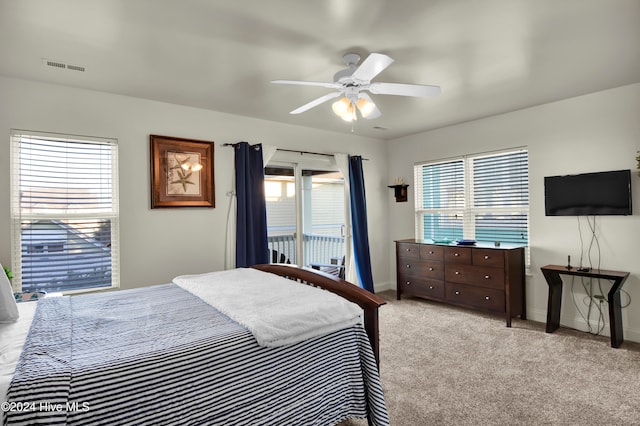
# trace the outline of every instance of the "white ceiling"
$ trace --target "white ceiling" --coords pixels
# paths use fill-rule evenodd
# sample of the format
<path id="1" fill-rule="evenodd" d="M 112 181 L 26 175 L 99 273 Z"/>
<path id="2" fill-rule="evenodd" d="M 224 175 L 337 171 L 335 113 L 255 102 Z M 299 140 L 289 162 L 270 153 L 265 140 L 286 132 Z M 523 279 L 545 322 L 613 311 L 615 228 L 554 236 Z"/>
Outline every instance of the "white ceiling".
<path id="1" fill-rule="evenodd" d="M 373 81 L 441 85 L 443 94 L 436 98 L 410 98 L 398 96 L 372 95 L 383 116 L 374 120 L 358 119 L 353 130 L 358 135 L 388 139 L 640 81 L 640 0 L 213 0 L 0 0 L 0 74 L 9 76 L 144 98 L 303 126 L 350 133 L 353 127 L 332 114 L 330 101 L 299 115 L 289 115 L 290 111 L 328 92 L 326 88 L 269 84 L 274 79 L 332 81 L 333 73 L 345 67 L 341 57 L 347 52 L 359 53 L 363 59 L 371 52 L 383 52 L 396 60 Z M 86 67 L 85 73 L 43 66 L 42 58 Z"/>

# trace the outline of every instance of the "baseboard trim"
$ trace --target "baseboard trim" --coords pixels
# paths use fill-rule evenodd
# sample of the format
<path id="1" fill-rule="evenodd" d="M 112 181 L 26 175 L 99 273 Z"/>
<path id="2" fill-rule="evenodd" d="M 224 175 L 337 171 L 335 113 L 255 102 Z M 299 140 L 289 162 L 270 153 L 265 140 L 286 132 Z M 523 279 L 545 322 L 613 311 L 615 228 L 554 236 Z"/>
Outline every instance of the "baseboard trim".
<path id="1" fill-rule="evenodd" d="M 374 288 L 376 292 L 376 293 L 388 290 L 395 290 L 396 288 L 396 283 L 394 282 L 388 281 L 386 282 L 378 283 L 374 283 Z"/>
<path id="2" fill-rule="evenodd" d="M 561 316 L 560 321 L 560 325 L 563 327 L 571 328 L 579 331 L 588 332 L 588 326 L 586 321 L 581 317 L 568 318 Z M 547 311 L 538 309 L 527 309 L 527 318 L 539 322 L 546 323 L 546 319 Z M 623 334 L 624 340 L 626 340 L 640 343 L 640 330 L 624 327 L 624 320 L 623 322 Z M 608 311 L 607 310 L 603 330 L 598 334 L 605 336 L 610 337 L 610 329 Z M 592 330 L 598 330 L 598 322 L 592 319 L 590 323 Z"/>

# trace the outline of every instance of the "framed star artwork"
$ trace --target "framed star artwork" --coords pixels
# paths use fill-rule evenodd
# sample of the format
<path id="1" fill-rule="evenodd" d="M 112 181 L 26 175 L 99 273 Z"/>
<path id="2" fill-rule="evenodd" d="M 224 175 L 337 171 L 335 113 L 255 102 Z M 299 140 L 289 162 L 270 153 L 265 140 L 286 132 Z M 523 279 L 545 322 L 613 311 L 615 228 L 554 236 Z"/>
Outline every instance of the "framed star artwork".
<path id="1" fill-rule="evenodd" d="M 215 207 L 214 164 L 214 142 L 155 135 L 150 135 L 151 175 L 151 208 L 180 207 Z"/>

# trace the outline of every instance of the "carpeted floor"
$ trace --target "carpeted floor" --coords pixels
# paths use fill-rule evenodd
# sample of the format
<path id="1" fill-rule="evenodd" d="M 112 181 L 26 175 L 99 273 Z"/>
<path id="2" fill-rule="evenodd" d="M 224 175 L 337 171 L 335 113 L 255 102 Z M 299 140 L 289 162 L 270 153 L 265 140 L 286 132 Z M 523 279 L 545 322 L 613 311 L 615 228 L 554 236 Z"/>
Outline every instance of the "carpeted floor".
<path id="1" fill-rule="evenodd" d="M 515 320 L 511 328 L 506 328 L 503 316 L 493 316 L 419 299 L 395 300 L 395 292 L 390 291 L 379 294 L 389 302 L 380 309 L 381 361 L 381 376 L 391 423 L 395 426 L 444 425 L 640 425 L 640 344 L 625 341 L 619 349 L 610 348 L 610 338 L 562 328 L 551 334 L 545 333 L 543 323 Z M 362 425 L 365 421 L 346 421 L 341 426 Z"/>

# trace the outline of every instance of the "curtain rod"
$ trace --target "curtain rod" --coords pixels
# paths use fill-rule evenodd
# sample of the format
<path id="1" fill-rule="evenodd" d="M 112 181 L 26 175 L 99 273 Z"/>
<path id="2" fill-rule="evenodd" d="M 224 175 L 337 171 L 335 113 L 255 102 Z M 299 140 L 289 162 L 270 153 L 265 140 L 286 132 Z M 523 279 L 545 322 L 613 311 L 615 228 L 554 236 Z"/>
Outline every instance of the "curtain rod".
<path id="1" fill-rule="evenodd" d="M 278 152 L 279 151 L 298 153 L 302 155 L 304 154 L 308 154 L 326 156 L 333 157 L 334 155 L 332 154 L 315 152 L 309 151 L 295 150 L 280 148 L 276 148 Z M 221 146 L 226 147 L 230 146 L 232 147 L 236 145 L 236 144 L 229 143 L 225 143 Z M 364 158 L 362 158 L 363 161 L 367 161 L 370 159 Z"/>

